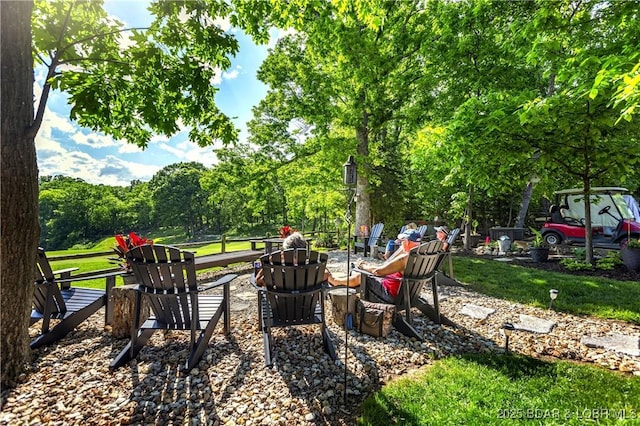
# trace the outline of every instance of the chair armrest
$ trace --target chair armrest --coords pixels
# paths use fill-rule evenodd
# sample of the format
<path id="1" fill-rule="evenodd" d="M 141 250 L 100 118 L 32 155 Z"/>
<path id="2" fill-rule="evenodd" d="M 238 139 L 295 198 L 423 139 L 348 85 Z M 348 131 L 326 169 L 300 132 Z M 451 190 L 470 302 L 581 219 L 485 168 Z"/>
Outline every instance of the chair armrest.
<path id="1" fill-rule="evenodd" d="M 220 286 L 227 284 L 234 280 L 239 275 L 235 274 L 228 274 L 211 283 L 207 283 L 200 286 L 198 286 L 198 291 L 204 291 L 219 287 Z"/>
<path id="2" fill-rule="evenodd" d="M 253 274 L 251 274 L 249 281 L 250 283 L 254 288 L 255 289 L 259 291 L 264 289 L 264 287 L 257 285 L 256 280 L 256 276 Z"/>
<path id="3" fill-rule="evenodd" d="M 376 276 L 372 273 L 361 269 L 355 268 L 352 270 L 361 274 L 360 292 L 359 290 L 359 292 L 364 300 L 368 300 L 367 298 L 368 294 L 367 277 L 372 276 Z"/>
<path id="4" fill-rule="evenodd" d="M 91 280 L 98 279 L 114 277 L 120 276 L 126 273 L 123 271 L 117 271 L 115 272 L 103 273 L 92 275 L 84 275 L 80 277 L 70 277 L 62 279 L 56 279 L 56 283 L 65 284 L 75 282 Z M 79 268 L 74 268 L 77 269 Z"/>
<path id="5" fill-rule="evenodd" d="M 68 268 L 59 270 L 52 271 L 53 275 L 58 275 L 62 277 L 66 275 L 68 277 L 70 273 L 70 272 L 75 271 L 79 269 L 78 267 L 70 267 L 72 268 Z"/>

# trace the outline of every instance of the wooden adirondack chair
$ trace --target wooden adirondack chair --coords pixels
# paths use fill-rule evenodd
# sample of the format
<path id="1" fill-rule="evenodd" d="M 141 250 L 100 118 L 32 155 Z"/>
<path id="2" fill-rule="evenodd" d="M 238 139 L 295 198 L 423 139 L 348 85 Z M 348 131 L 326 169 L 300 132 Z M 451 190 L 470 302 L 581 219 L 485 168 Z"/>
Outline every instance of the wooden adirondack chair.
<path id="1" fill-rule="evenodd" d="M 448 247 L 445 252 L 445 256 L 448 260 L 448 264 L 449 274 L 445 272 L 446 267 L 443 260 L 443 266 L 440 271 L 438 271 L 436 278 L 438 284 L 447 285 L 461 285 L 454 279 L 453 268 L 453 262 L 451 254 L 451 247 L 455 242 L 458 237 L 460 232 L 460 228 L 454 228 L 449 234 L 447 238 Z"/>
<path id="2" fill-rule="evenodd" d="M 364 256 L 375 256 L 377 249 L 378 241 L 381 237 L 384 226 L 384 223 L 377 223 L 372 226 L 370 234 L 366 237 L 362 237 L 354 236 L 354 254 L 357 254 L 359 248 L 364 252 Z"/>
<path id="3" fill-rule="evenodd" d="M 135 314 L 130 341 L 110 365 L 111 370 L 117 368 L 135 358 L 156 330 L 190 330 L 190 354 L 182 370 L 188 372 L 199 362 L 208 345 L 218 320 L 224 315 L 224 334 L 230 333 L 230 282 L 238 276 L 231 273 L 212 283 L 201 286 L 197 284 L 194 256 L 192 252 L 182 251 L 174 247 L 155 244 L 139 246 L 131 250 L 126 254 L 138 282 L 135 300 Z M 146 298 L 151 308 L 151 316 L 141 324 L 140 317 L 142 298 Z M 199 293 L 223 285 L 223 295 L 204 295 Z"/>
<path id="4" fill-rule="evenodd" d="M 388 242 L 393 240 L 394 242 L 397 238 L 396 234 L 395 236 L 394 234 L 386 243 L 382 241 L 383 244 L 382 244 L 377 247 L 378 251 L 383 253 L 386 251 Z M 420 236 L 420 241 L 422 241 L 426 232 L 428 228 L 428 225 L 422 225 L 416 229 L 416 232 L 418 232 Z M 405 231 L 407 226 L 403 225 L 400 229 L 399 233 L 397 234 L 403 234 Z"/>
<path id="5" fill-rule="evenodd" d="M 274 339 L 270 330 L 275 327 L 284 327 L 308 324 L 320 324 L 324 349 L 335 361 L 336 357 L 335 349 L 326 328 L 325 315 L 324 294 L 325 288 L 324 275 L 328 258 L 327 254 L 314 251 L 307 253 L 307 249 L 290 249 L 282 251 L 277 251 L 263 255 L 260 259 L 264 273 L 265 287 L 258 287 L 258 316 L 263 334 L 265 357 L 265 362 L 267 366 L 273 365 L 274 353 Z"/>
<path id="6" fill-rule="evenodd" d="M 437 293 L 437 284 L 435 278 L 436 271 L 444 256 L 442 241 L 434 240 L 422 244 L 411 249 L 403 275 L 403 279 L 399 289 L 398 295 L 395 300 L 396 312 L 394 319 L 394 327 L 403 334 L 422 340 L 422 335 L 413 327 L 412 307 L 416 307 L 437 323 L 442 323 L 442 318 L 439 312 L 439 305 Z M 362 271 L 362 277 L 361 287 L 364 299 L 375 302 L 390 303 L 379 298 L 375 294 L 369 291 L 367 284 L 368 273 Z M 429 305 L 421 296 L 424 286 L 429 283 L 432 287 L 433 299 L 433 306 Z M 400 314 L 404 311 L 404 315 Z"/>
<path id="7" fill-rule="evenodd" d="M 417 230 L 420 235 L 421 241 L 424 239 L 424 236 L 428 228 L 428 225 L 421 225 Z"/>
<path id="8" fill-rule="evenodd" d="M 87 275 L 79 277 L 72 277 L 71 272 L 79 268 L 70 268 L 62 270 L 53 271 L 43 248 L 38 248 L 35 286 L 33 298 L 33 308 L 30 318 L 30 325 L 42 320 L 41 334 L 31 341 L 30 346 L 34 349 L 53 343 L 61 339 L 90 316 L 106 305 L 110 290 L 115 284 L 115 278 L 122 273 L 117 272 L 102 274 Z M 106 290 L 72 287 L 70 283 L 101 278 L 106 278 Z M 111 321 L 112 310 L 107 309 L 105 313 L 105 324 Z M 56 325 L 50 328 L 52 318 L 59 321 Z"/>

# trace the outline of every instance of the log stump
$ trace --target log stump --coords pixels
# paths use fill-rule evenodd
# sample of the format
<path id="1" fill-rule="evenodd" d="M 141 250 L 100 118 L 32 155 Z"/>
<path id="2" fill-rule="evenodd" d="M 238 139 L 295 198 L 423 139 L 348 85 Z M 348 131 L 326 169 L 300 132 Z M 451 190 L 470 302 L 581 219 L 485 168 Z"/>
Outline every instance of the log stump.
<path id="1" fill-rule="evenodd" d="M 347 287 L 339 287 L 328 291 L 332 304 L 332 313 L 333 321 L 339 326 L 344 326 L 344 320 L 347 313 L 351 313 L 353 315 L 355 312 L 356 303 L 359 297 L 356 293 L 356 290 L 352 288 L 347 289 Z M 349 293 L 348 302 L 349 302 L 347 307 L 347 290 Z"/>
<path id="2" fill-rule="evenodd" d="M 112 336 L 116 338 L 127 338 L 131 336 L 131 330 L 135 317 L 135 301 L 136 293 L 135 289 L 136 285 L 125 285 L 112 288 L 112 292 L 114 311 L 114 316 L 112 326 Z M 150 310 L 148 302 L 146 298 L 142 298 L 141 323 L 145 321 L 150 315 Z"/>

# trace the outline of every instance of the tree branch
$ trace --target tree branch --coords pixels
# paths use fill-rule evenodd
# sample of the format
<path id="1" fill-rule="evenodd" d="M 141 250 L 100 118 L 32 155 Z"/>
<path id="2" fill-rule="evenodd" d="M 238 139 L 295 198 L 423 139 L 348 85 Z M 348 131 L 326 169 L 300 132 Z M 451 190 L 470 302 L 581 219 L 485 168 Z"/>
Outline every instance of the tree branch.
<path id="1" fill-rule="evenodd" d="M 33 123 L 27 132 L 28 138 L 35 138 L 41 126 L 46 105 L 51 88 L 50 80 L 55 74 L 55 70 L 57 67 L 60 53 L 58 49 L 52 57 L 51 63 L 48 67 L 47 76 L 43 85 L 42 93 L 38 104 L 38 108 Z M 59 35 L 57 45 L 61 44 L 70 19 L 72 9 L 75 5 L 75 1 L 70 5 Z"/>
<path id="2" fill-rule="evenodd" d="M 150 27 L 133 27 L 131 28 L 125 28 L 107 32 L 93 35 L 80 39 L 74 41 L 65 46 L 60 48 L 62 52 L 64 52 L 71 47 L 75 45 L 79 44 L 99 38 L 114 34 L 130 31 L 137 30 L 146 30 Z"/>
<path id="3" fill-rule="evenodd" d="M 107 63 L 112 63 L 122 65 L 128 65 L 131 63 L 105 58 L 95 57 L 84 57 L 82 58 L 77 58 L 61 61 L 58 62 L 58 65 L 62 65 L 69 64 L 76 62 L 86 62 L 84 61 L 100 63 L 98 62 Z"/>

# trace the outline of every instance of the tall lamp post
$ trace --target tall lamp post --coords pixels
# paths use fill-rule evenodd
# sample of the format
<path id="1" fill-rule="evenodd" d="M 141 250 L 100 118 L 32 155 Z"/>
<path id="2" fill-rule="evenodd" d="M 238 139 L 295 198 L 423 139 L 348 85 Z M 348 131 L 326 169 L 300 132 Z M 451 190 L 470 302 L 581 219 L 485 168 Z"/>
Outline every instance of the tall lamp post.
<path id="1" fill-rule="evenodd" d="M 347 208 L 345 216 L 345 220 L 348 228 L 347 251 L 347 279 L 346 300 L 347 312 L 344 319 L 345 333 L 344 390 L 344 401 L 346 404 L 347 392 L 347 366 L 348 348 L 347 343 L 349 330 L 353 327 L 353 315 L 348 311 L 349 303 L 349 293 L 350 261 L 351 224 L 352 220 L 351 206 L 355 197 L 357 180 L 357 167 L 354 158 L 351 154 L 347 161 L 343 166 L 343 182 L 347 191 Z"/>

